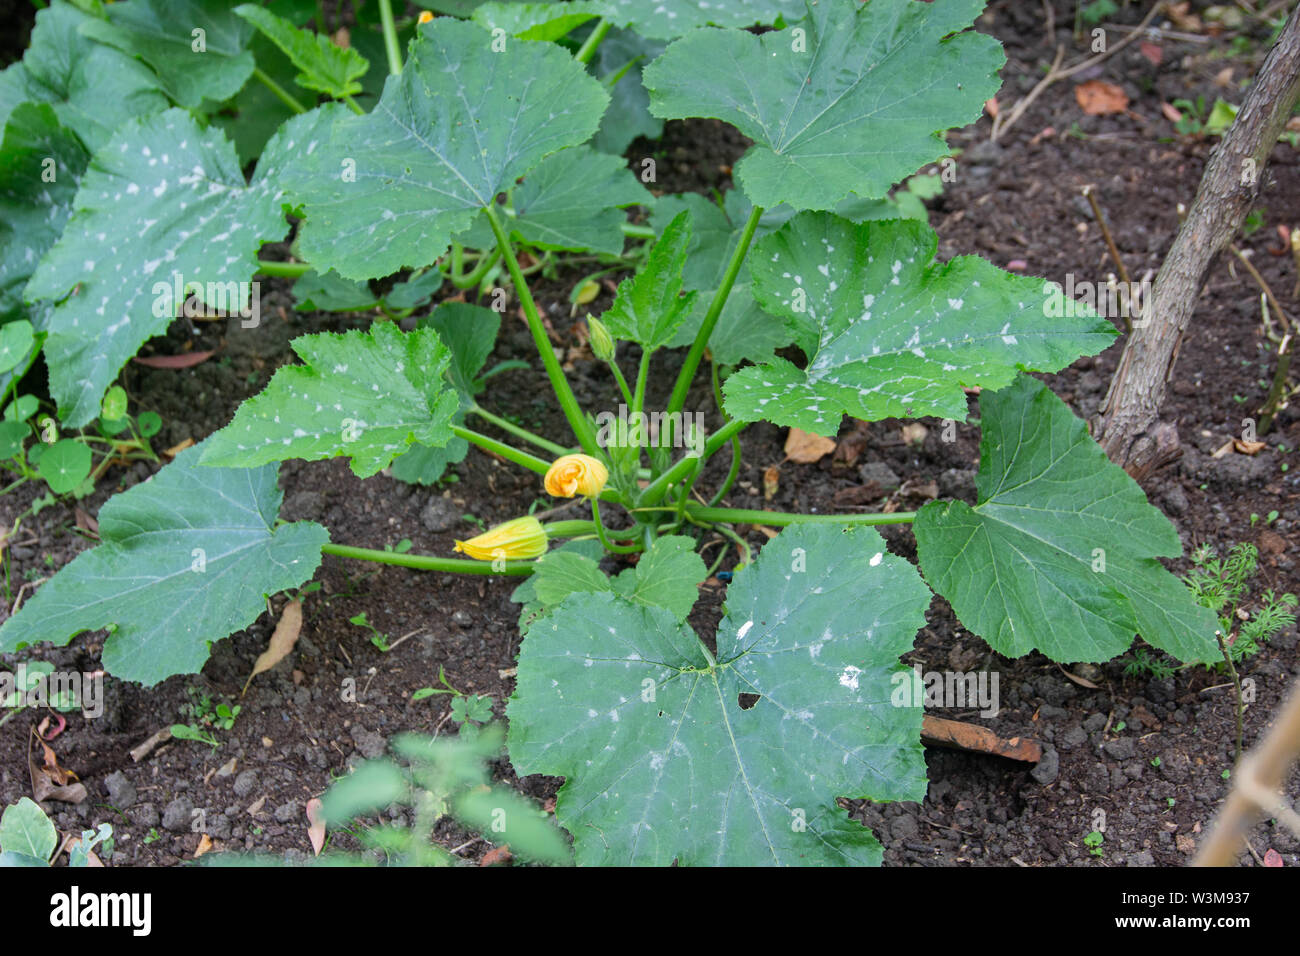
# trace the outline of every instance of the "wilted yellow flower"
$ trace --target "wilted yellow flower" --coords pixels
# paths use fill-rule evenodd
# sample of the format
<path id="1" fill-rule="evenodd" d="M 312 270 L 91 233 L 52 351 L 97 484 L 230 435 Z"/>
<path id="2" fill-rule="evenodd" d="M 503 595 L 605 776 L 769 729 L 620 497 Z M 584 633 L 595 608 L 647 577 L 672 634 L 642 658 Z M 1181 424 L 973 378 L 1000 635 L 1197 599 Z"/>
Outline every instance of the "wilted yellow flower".
<path id="1" fill-rule="evenodd" d="M 579 494 L 590 497 L 596 497 L 603 490 L 608 478 L 608 470 L 599 460 L 584 454 L 571 454 L 560 457 L 552 464 L 545 475 L 544 482 L 547 493 L 557 497 L 573 497 Z"/>
<path id="2" fill-rule="evenodd" d="M 424 24 L 433 21 L 433 16 L 432 12 L 425 10 L 418 15 L 417 22 L 419 24 Z"/>
<path id="3" fill-rule="evenodd" d="M 466 541 L 455 540 L 455 551 L 467 554 L 471 558 L 483 561 L 506 560 L 518 560 L 538 558 L 547 552 L 547 535 L 540 521 L 532 516 L 523 516 L 498 525 Z"/>

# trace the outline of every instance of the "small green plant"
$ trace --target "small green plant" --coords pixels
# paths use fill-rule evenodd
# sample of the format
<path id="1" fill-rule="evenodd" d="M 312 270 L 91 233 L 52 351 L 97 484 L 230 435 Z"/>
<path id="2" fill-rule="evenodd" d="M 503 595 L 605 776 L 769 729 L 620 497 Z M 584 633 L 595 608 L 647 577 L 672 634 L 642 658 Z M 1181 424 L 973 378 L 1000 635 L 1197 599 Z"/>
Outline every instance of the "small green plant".
<path id="1" fill-rule="evenodd" d="M 1220 558 L 1213 547 L 1207 544 L 1201 545 L 1191 555 L 1193 567 L 1183 579 L 1197 603 L 1215 613 L 1232 661 L 1237 662 L 1258 652 L 1260 645 L 1296 622 L 1297 596 L 1291 593 L 1278 594 L 1270 588 L 1258 595 L 1257 606 L 1249 610 L 1252 580 L 1257 573 L 1258 551 L 1255 545 L 1243 542 L 1233 546 L 1225 557 Z M 1270 512 L 1268 523 L 1276 520 L 1277 512 Z"/>
<path id="2" fill-rule="evenodd" d="M 1095 857 L 1104 857 L 1104 852 L 1102 846 L 1104 839 L 1104 835 L 1099 831 L 1093 830 L 1084 837 L 1083 842 L 1088 849 L 1089 854 Z"/>
<path id="3" fill-rule="evenodd" d="M 351 624 L 364 628 L 370 632 L 370 643 L 382 652 L 387 652 L 390 648 L 391 642 L 388 634 L 379 630 L 368 621 L 366 612 L 362 612 L 348 619 Z"/>
<path id="4" fill-rule="evenodd" d="M 181 706 L 182 715 L 189 718 L 188 722 L 173 724 L 171 728 L 172 737 L 204 743 L 215 749 L 221 745 L 215 734 L 215 730 L 230 731 L 242 710 L 242 706 L 215 699 L 199 688 L 191 686 L 187 690 L 189 701 Z"/>
<path id="5" fill-rule="evenodd" d="M 472 737 L 480 732 L 481 726 L 492 719 L 494 699 L 487 695 L 467 695 L 453 687 L 447 679 L 444 669 L 440 666 L 439 671 L 439 682 L 442 687 L 424 687 L 417 690 L 412 694 L 412 702 L 419 701 L 435 695 L 452 695 L 449 718 L 458 725 L 461 737 Z"/>

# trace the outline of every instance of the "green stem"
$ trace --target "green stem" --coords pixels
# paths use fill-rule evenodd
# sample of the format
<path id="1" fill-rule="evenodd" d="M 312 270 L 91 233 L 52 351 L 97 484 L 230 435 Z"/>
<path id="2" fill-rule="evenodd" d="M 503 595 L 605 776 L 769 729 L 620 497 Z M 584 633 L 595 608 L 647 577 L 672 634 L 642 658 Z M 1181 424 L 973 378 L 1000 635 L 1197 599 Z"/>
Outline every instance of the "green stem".
<path id="1" fill-rule="evenodd" d="M 729 262 L 721 284 L 717 290 L 675 383 L 667 408 L 668 420 L 673 421 L 684 406 L 693 378 L 745 258 L 763 212 L 762 207 L 754 206 Z"/>
<path id="2" fill-rule="evenodd" d="M 341 557 L 399 566 L 422 570 L 483 575 L 529 575 L 534 569 L 534 562 L 506 561 L 503 569 L 499 571 L 494 568 L 494 562 L 482 562 L 477 560 L 449 558 L 364 548 L 328 543 L 321 547 L 323 553 Z"/>
<path id="3" fill-rule="evenodd" d="M 477 287 L 488 272 L 500 259 L 501 255 L 499 250 L 493 250 L 490 254 L 481 257 L 475 268 L 467 273 L 459 274 L 459 263 L 453 263 L 453 269 L 446 275 L 452 285 L 459 289 L 469 289 Z"/>
<path id="4" fill-rule="evenodd" d="M 356 115 L 365 115 L 363 108 L 357 103 L 351 95 L 346 95 L 343 97 L 343 101 Z"/>
<path id="5" fill-rule="evenodd" d="M 752 550 L 744 538 L 731 529 L 723 525 L 705 525 L 701 524 L 702 527 L 708 527 L 712 530 L 728 538 L 738 545 L 742 550 L 744 554 L 743 565 L 753 564 L 753 554 Z M 691 522 L 693 523 L 700 524 L 699 522 Z"/>
<path id="6" fill-rule="evenodd" d="M 305 263 L 272 261 L 266 260 L 258 260 L 257 274 L 270 277 L 291 278 L 298 278 L 312 270 L 312 265 Z"/>
<path id="7" fill-rule="evenodd" d="M 568 449 L 533 433 L 499 416 L 484 409 L 476 403 L 468 409 L 474 414 L 504 431 L 547 451 L 557 456 L 561 456 L 568 453 Z"/>
<path id="8" fill-rule="evenodd" d="M 694 470 L 701 466 L 701 458 L 691 455 L 687 455 L 680 459 L 662 474 L 643 489 L 637 500 L 638 508 L 657 504 L 677 482 L 686 480 Z"/>
<path id="9" fill-rule="evenodd" d="M 505 444 L 482 434 L 460 426 L 452 425 L 453 434 L 492 453 L 499 455 L 529 470 L 544 475 L 549 468 L 551 463 Z"/>
<path id="10" fill-rule="evenodd" d="M 548 338 L 537 308 L 506 234 L 493 208 L 489 205 L 484 209 L 514 283 L 528 324 L 543 363 L 561 406 L 576 437 L 586 453 L 597 458 L 601 457 L 594 435 L 560 366 Z"/>
<path id="11" fill-rule="evenodd" d="M 615 360 L 611 358 L 607 364 L 608 364 L 620 388 L 622 395 L 629 406 L 634 406 L 634 400 L 625 377 Z"/>
<path id="12" fill-rule="evenodd" d="M 729 421 L 721 428 L 711 434 L 705 443 L 702 457 L 706 460 L 714 454 L 724 445 L 750 424 L 744 421 L 734 419 Z"/>
<path id="13" fill-rule="evenodd" d="M 594 498 L 591 501 L 593 512 L 593 521 L 597 535 L 602 545 L 608 552 L 624 554 L 639 552 L 644 549 L 639 545 L 619 546 L 613 544 L 609 538 L 600 517 L 598 500 Z"/>
<path id="14" fill-rule="evenodd" d="M 732 462 L 727 476 L 724 482 L 710 500 L 709 506 L 716 506 L 725 496 L 732 487 L 738 476 L 741 464 L 741 445 L 738 435 L 733 435 L 730 440 L 732 448 Z M 715 398 L 716 405 L 720 414 L 726 417 L 718 372 L 718 365 L 716 361 L 711 361 L 710 366 L 711 382 Z"/>
<path id="15" fill-rule="evenodd" d="M 766 511 L 754 509 L 744 509 L 709 507 L 688 503 L 687 508 L 688 514 L 699 521 L 761 524 L 781 527 L 801 523 L 847 525 L 882 525 L 911 523 L 915 518 L 915 512 L 840 514 L 819 514 L 815 515 Z"/>
<path id="16" fill-rule="evenodd" d="M 574 56 L 577 61 L 584 64 L 589 63 L 603 39 L 609 32 L 611 25 L 606 19 L 602 18 L 598 22 L 595 27 Z"/>
<path id="17" fill-rule="evenodd" d="M 624 221 L 620 225 L 621 230 L 624 235 L 630 238 L 649 239 L 653 239 L 657 238 L 657 234 L 653 228 L 635 224 Z"/>
<path id="18" fill-rule="evenodd" d="M 255 77 L 279 99 L 294 112 L 300 114 L 306 112 L 306 108 L 295 98 L 260 68 L 255 67 L 254 72 Z"/>
<path id="19" fill-rule="evenodd" d="M 639 365 L 636 383 L 636 388 L 631 410 L 633 417 L 642 412 L 644 407 L 644 401 L 647 385 L 649 367 L 653 350 L 643 350 Z"/>
<path id="20" fill-rule="evenodd" d="M 400 74 L 403 67 L 398 39 L 393 15 L 390 0 L 378 0 L 386 53 L 390 74 L 395 75 Z"/>

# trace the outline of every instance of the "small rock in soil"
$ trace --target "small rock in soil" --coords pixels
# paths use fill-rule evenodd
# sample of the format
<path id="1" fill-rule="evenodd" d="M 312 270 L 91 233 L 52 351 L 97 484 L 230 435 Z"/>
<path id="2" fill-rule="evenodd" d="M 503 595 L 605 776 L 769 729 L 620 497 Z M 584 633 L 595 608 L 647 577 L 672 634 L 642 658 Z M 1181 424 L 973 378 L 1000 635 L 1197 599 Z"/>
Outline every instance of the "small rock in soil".
<path id="1" fill-rule="evenodd" d="M 360 753 L 366 758 L 373 759 L 383 755 L 386 743 L 385 738 L 381 735 L 366 728 L 359 724 L 355 724 L 351 731 L 351 735 Z"/>
<path id="2" fill-rule="evenodd" d="M 251 770 L 245 770 L 236 777 L 233 788 L 235 795 L 242 798 L 251 794 L 257 784 L 257 776 L 255 772 Z"/>
<path id="3" fill-rule="evenodd" d="M 1180 516 L 1187 511 L 1189 504 L 1186 494 L 1180 485 L 1173 484 L 1166 488 L 1162 497 L 1162 501 L 1165 511 L 1174 516 Z"/>
<path id="4" fill-rule="evenodd" d="M 1030 774 L 1033 779 L 1040 784 L 1045 786 L 1054 782 L 1059 774 L 1059 756 L 1054 747 L 1046 746 L 1040 759 Z"/>
<path id="5" fill-rule="evenodd" d="M 288 823 L 296 819 L 300 816 L 300 811 L 299 806 L 295 801 L 291 801 L 278 806 L 274 812 L 274 817 L 276 821 L 283 823 Z"/>
<path id="6" fill-rule="evenodd" d="M 1135 743 L 1131 737 L 1121 737 L 1106 742 L 1103 746 L 1104 752 L 1114 760 L 1130 760 L 1135 754 Z"/>
<path id="7" fill-rule="evenodd" d="M 1061 750 L 1072 750 L 1083 745 L 1087 742 L 1087 735 L 1081 726 L 1076 724 L 1068 729 L 1058 738 L 1057 744 Z"/>
<path id="8" fill-rule="evenodd" d="M 190 827 L 193 804 L 187 797 L 178 797 L 168 804 L 163 812 L 162 821 L 163 827 L 172 832 L 187 832 Z"/>
<path id="9" fill-rule="evenodd" d="M 137 799 L 137 792 L 135 787 L 122 771 L 116 771 L 105 778 L 104 782 L 110 804 L 120 810 L 124 810 L 133 805 Z"/>
<path id="10" fill-rule="evenodd" d="M 462 628 L 469 628 L 473 623 L 473 617 L 467 612 L 462 609 L 457 609 L 451 616 L 453 622 L 458 626 Z"/>
<path id="11" fill-rule="evenodd" d="M 859 468 L 859 479 L 864 484 L 876 484 L 883 490 L 888 491 L 897 489 L 901 485 L 901 481 L 888 465 L 882 462 L 868 462 Z"/>
<path id="12" fill-rule="evenodd" d="M 151 828 L 157 826 L 160 820 L 160 816 L 155 805 L 151 803 L 146 803 L 131 808 L 127 815 L 132 824 L 141 828 Z"/>
<path id="13" fill-rule="evenodd" d="M 940 475 L 938 481 L 939 492 L 942 497 L 963 500 L 969 502 L 976 498 L 975 469 L 963 469 L 953 468 L 943 471 Z"/>
<path id="14" fill-rule="evenodd" d="M 450 501 L 439 496 L 431 498 L 419 515 L 423 527 L 427 530 L 433 532 L 444 532 L 454 527 L 459 519 L 459 515 L 456 508 Z"/>

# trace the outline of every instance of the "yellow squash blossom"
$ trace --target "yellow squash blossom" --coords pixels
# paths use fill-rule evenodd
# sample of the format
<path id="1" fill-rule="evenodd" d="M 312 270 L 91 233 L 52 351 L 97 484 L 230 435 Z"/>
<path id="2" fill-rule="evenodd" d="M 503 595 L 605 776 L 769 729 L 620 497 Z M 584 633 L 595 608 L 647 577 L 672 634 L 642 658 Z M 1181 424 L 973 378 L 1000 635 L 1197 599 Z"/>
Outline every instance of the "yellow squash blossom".
<path id="1" fill-rule="evenodd" d="M 584 454 L 571 454 L 560 457 L 549 468 L 544 479 L 545 490 L 552 496 L 569 498 L 579 495 L 594 497 L 600 494 L 608 480 L 608 470 L 599 460 Z"/>
<path id="2" fill-rule="evenodd" d="M 467 541 L 456 540 L 454 550 L 465 554 L 474 559 L 483 561 L 504 560 L 520 560 L 538 558 L 547 552 L 547 535 L 540 521 L 531 516 L 523 516 L 498 525 Z"/>
<path id="3" fill-rule="evenodd" d="M 430 11 L 426 10 L 419 13 L 417 20 L 418 24 L 423 24 L 431 22 L 433 19 L 433 15 Z"/>

